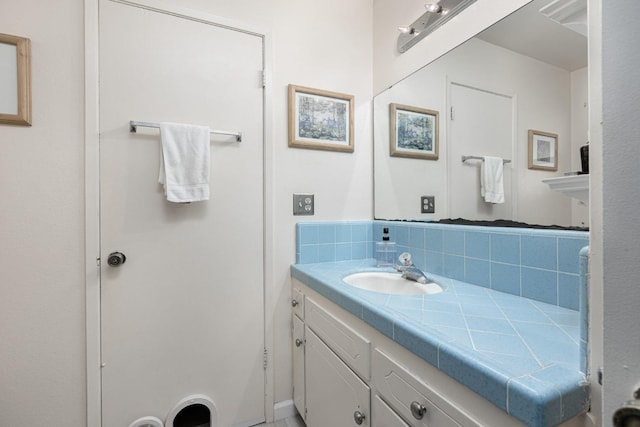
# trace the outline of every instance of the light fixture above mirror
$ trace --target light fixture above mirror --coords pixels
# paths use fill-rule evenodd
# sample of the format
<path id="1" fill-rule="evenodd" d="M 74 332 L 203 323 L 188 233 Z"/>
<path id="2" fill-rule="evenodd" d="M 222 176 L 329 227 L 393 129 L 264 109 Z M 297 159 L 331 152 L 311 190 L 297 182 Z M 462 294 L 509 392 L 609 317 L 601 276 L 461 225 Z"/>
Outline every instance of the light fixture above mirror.
<path id="1" fill-rule="evenodd" d="M 398 28 L 400 32 L 397 43 L 397 48 L 400 53 L 404 53 L 418 42 L 441 26 L 477 0 L 438 0 L 433 2 L 425 4 L 426 12 L 423 14 L 409 26 L 401 26 Z"/>

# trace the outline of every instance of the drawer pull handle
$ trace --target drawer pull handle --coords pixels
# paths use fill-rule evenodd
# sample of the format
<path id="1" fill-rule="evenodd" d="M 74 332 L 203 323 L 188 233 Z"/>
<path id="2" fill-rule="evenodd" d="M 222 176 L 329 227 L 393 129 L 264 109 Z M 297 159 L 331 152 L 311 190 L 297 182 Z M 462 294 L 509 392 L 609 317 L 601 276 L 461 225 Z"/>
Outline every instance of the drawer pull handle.
<path id="1" fill-rule="evenodd" d="M 365 414 L 359 411 L 356 411 L 354 414 L 354 420 L 357 425 L 359 425 L 363 424 L 363 423 L 366 418 Z"/>
<path id="2" fill-rule="evenodd" d="M 296 307 L 299 304 L 297 300 L 293 299 L 291 303 L 292 307 Z"/>
<path id="3" fill-rule="evenodd" d="M 413 401 L 410 406 L 411 412 L 414 417 L 415 418 L 419 420 L 423 418 L 427 411 L 427 408 L 423 405 L 417 402 L 418 401 Z"/>
<path id="4" fill-rule="evenodd" d="M 304 341 L 298 338 L 296 338 L 295 343 L 296 347 L 299 347 L 304 344 Z"/>

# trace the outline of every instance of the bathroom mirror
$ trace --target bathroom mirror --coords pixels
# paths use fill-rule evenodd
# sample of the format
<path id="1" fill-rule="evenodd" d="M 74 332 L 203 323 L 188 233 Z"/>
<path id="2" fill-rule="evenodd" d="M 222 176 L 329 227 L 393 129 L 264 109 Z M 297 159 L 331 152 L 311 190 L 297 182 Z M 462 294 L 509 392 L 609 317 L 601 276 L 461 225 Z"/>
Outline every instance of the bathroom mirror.
<path id="1" fill-rule="evenodd" d="M 571 226 L 587 226 L 589 207 L 549 189 L 541 180 L 580 170 L 579 147 L 586 143 L 588 129 L 586 5 L 562 16 L 548 6 L 553 0 L 534 0 L 522 8 L 374 97 L 374 218 L 390 220 L 436 220 L 448 218 L 463 218 L 473 220 L 494 220 L 503 219 L 533 224 Z M 439 117 L 438 135 L 429 136 L 439 140 L 439 157 L 392 157 L 390 149 L 391 132 L 398 132 L 390 104 L 437 112 Z M 558 135 L 557 171 L 533 170 L 528 169 L 528 131 L 532 129 Z M 484 156 L 502 157 L 505 161 L 503 178 L 505 202 L 501 204 L 486 203 L 480 193 L 480 165 Z M 435 196 L 435 213 L 423 213 L 423 196 Z M 463 155 L 481 158 L 462 161 Z"/>
<path id="2" fill-rule="evenodd" d="M 0 34 L 0 123 L 31 126 L 30 86 L 30 39 L 4 34 Z"/>

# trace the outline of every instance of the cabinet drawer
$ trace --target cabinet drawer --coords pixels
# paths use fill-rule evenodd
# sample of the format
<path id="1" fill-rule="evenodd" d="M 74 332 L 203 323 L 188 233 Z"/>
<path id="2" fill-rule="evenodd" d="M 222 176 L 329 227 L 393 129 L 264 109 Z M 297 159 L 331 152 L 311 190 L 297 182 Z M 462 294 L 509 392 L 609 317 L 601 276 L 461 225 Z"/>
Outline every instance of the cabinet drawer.
<path id="1" fill-rule="evenodd" d="M 292 296 L 291 300 L 292 308 L 293 313 L 298 316 L 302 320 L 304 320 L 304 295 L 301 290 L 294 287 L 292 290 Z"/>
<path id="2" fill-rule="evenodd" d="M 344 323 L 319 306 L 312 298 L 306 298 L 306 324 L 349 366 L 364 379 L 368 381 L 370 378 L 370 341 L 360 335 Z"/>
<path id="3" fill-rule="evenodd" d="M 425 384 L 418 380 L 416 376 L 387 356 L 377 348 L 373 353 L 372 383 L 382 397 L 400 416 L 409 422 L 412 427 L 429 427 L 433 426 L 444 427 L 476 426 L 478 425 L 465 414 L 458 410 L 451 404 Z M 423 416 L 419 415 L 421 408 L 425 410 Z M 412 404 L 415 408 L 412 413 Z"/>
<path id="4" fill-rule="evenodd" d="M 376 394 L 372 400 L 372 427 L 411 427 L 394 411 Z"/>

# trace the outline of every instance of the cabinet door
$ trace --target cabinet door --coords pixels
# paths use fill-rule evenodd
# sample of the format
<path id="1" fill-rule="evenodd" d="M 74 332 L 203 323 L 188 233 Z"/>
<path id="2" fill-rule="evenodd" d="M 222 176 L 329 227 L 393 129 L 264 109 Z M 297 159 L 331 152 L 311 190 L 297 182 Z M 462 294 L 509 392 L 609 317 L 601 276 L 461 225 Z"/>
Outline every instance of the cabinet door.
<path id="1" fill-rule="evenodd" d="M 293 315 L 293 395 L 294 405 L 304 420 L 305 417 L 305 347 L 304 324 L 297 315 Z"/>
<path id="2" fill-rule="evenodd" d="M 372 403 L 372 427 L 411 427 L 396 413 L 376 394 Z"/>
<path id="3" fill-rule="evenodd" d="M 359 426 L 366 427 L 370 426 L 370 388 L 306 326 L 305 330 L 306 342 L 306 359 L 305 363 L 306 379 L 306 401 L 307 409 L 306 422 L 308 427 L 344 427 Z M 359 425 L 356 421 L 355 415 L 359 413 L 364 416 Z"/>

